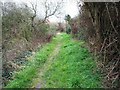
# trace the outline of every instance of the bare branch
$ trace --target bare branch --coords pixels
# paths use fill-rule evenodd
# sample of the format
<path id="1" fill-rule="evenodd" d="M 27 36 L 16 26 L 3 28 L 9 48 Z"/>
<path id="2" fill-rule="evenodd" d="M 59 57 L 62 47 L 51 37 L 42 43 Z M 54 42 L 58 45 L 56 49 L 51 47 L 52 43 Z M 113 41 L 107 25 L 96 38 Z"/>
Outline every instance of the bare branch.
<path id="1" fill-rule="evenodd" d="M 34 4 L 31 2 L 30 1 L 32 8 L 32 9 L 34 13 L 33 17 L 36 17 L 37 9 L 37 1 L 36 4 Z"/>
<path id="2" fill-rule="evenodd" d="M 111 25 L 114 30 L 116 34 L 118 34 L 117 30 L 115 28 L 111 18 L 110 13 L 108 7 L 108 3 L 105 3 L 107 10 L 109 17 Z"/>
<path id="3" fill-rule="evenodd" d="M 62 6 L 63 0 L 60 1 L 56 3 L 56 4 L 52 2 L 48 2 L 48 0 L 47 0 L 44 2 L 45 12 L 45 16 L 43 22 L 45 22 L 47 18 L 48 18 L 56 14 L 60 14 L 61 4 Z"/>
<path id="4" fill-rule="evenodd" d="M 31 2 L 30 1 L 32 8 L 33 12 L 33 16 L 31 18 L 31 25 L 35 31 L 35 29 L 36 29 L 34 24 L 34 20 L 37 15 L 37 0 L 36 1 L 36 3 L 34 4 Z"/>

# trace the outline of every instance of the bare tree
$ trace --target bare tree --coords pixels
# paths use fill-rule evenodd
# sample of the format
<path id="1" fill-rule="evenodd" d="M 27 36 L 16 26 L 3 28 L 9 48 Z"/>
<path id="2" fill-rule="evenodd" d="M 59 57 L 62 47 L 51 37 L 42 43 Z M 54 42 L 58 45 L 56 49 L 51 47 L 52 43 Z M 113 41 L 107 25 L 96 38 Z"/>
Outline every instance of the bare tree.
<path id="1" fill-rule="evenodd" d="M 61 9 L 63 4 L 63 0 L 55 1 L 54 2 L 49 0 L 50 1 L 46 0 L 45 1 L 44 3 L 43 1 L 43 5 L 45 9 L 44 13 L 45 11 L 45 15 L 43 21 L 44 22 L 50 17 L 54 15 L 56 16 L 60 14 L 61 14 L 60 8 Z"/>
<path id="2" fill-rule="evenodd" d="M 35 27 L 34 20 L 37 15 L 37 0 L 35 4 L 31 2 L 30 1 L 32 12 L 33 10 L 33 14 L 31 18 L 31 25 L 34 30 L 37 29 Z"/>

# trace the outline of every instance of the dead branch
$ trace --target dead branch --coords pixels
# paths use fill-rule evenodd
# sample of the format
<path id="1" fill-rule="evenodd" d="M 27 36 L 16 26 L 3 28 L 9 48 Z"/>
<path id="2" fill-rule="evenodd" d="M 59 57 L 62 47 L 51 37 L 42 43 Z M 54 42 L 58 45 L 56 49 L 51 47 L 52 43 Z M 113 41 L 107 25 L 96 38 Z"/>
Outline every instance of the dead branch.
<path id="1" fill-rule="evenodd" d="M 119 75 L 120 74 L 116 75 L 116 76 L 112 82 L 112 84 L 118 79 Z"/>
<path id="2" fill-rule="evenodd" d="M 105 48 L 105 49 L 109 47 L 109 46 L 113 44 L 118 40 L 115 39 L 114 41 L 108 44 Z"/>
<path id="3" fill-rule="evenodd" d="M 110 13 L 108 7 L 108 3 L 105 3 L 107 11 L 110 21 L 111 25 L 114 30 L 116 34 L 118 34 L 117 30 L 115 28 L 111 18 Z"/>
<path id="4" fill-rule="evenodd" d="M 63 0 L 61 0 L 59 3 L 58 1 L 56 6 L 53 2 L 50 2 L 49 4 L 48 0 L 47 0 L 44 2 L 45 12 L 45 16 L 43 20 L 44 23 L 47 19 L 48 18 L 56 14 L 57 14 L 57 11 L 59 15 L 60 13 L 60 11 L 59 11 L 61 8 L 61 6 L 63 2 Z M 52 7 L 50 6 L 53 5 Z"/>
<path id="5" fill-rule="evenodd" d="M 31 18 L 31 25 L 35 31 L 36 29 L 34 24 L 34 20 L 37 15 L 37 2 L 36 0 L 36 4 L 34 4 L 31 2 L 30 1 L 32 8 L 33 12 L 33 16 Z"/>
<path id="6" fill-rule="evenodd" d="M 110 75 L 114 69 L 118 66 L 119 60 L 118 60 L 114 66 L 113 68 L 112 66 L 112 68 L 106 77 L 109 78 Z"/>
<path id="7" fill-rule="evenodd" d="M 101 53 L 105 45 L 105 43 L 107 39 L 108 38 L 105 38 L 101 48 L 100 53 Z"/>

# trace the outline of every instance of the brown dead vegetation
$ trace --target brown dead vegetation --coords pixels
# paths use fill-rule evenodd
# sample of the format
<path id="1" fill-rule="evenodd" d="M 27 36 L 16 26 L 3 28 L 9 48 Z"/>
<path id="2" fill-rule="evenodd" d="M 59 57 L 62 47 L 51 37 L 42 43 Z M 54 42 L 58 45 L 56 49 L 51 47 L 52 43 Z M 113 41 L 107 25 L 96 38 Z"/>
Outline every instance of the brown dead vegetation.
<path id="1" fill-rule="evenodd" d="M 97 3 L 89 2 L 85 2 L 83 6 L 82 7 L 82 11 L 80 17 L 80 24 L 83 28 L 87 28 L 86 37 L 86 41 L 87 41 L 91 51 L 95 53 L 95 55 L 99 56 L 99 60 L 101 61 L 98 61 L 99 66 L 101 69 L 101 71 L 104 75 L 103 86 L 111 88 L 120 87 L 119 83 L 120 83 L 119 79 L 120 77 L 120 41 L 120 21 L 120 2 L 113 2 L 109 3 L 105 2 L 104 3 L 96 2 Z"/>

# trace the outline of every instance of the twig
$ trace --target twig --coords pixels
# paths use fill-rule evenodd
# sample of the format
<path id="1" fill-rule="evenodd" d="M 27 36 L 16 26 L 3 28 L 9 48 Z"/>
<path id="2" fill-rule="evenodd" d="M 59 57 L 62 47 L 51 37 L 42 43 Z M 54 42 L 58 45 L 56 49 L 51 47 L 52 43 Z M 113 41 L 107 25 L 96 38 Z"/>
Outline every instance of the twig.
<path id="1" fill-rule="evenodd" d="M 105 3 L 107 10 L 109 17 L 111 25 L 114 30 L 116 34 L 118 34 L 117 30 L 115 28 L 111 18 L 110 13 L 108 7 L 108 3 Z"/>
<path id="2" fill-rule="evenodd" d="M 101 48 L 100 53 L 101 53 L 105 45 L 105 43 L 107 39 L 108 38 L 105 38 Z"/>
<path id="3" fill-rule="evenodd" d="M 117 40 L 112 41 L 114 42 L 108 43 L 110 44 L 106 46 L 105 49 L 109 47 L 110 45 L 114 44 Z"/>
<path id="4" fill-rule="evenodd" d="M 119 59 L 114 66 L 110 71 L 106 77 L 110 77 L 109 76 L 117 65 L 118 65 Z"/>
<path id="5" fill-rule="evenodd" d="M 119 15 L 118 10 L 116 6 L 116 3 L 114 2 L 116 13 L 118 18 Z"/>
<path id="6" fill-rule="evenodd" d="M 120 74 L 116 75 L 115 79 L 112 81 L 112 84 L 116 81 L 119 76 L 119 75 Z"/>

